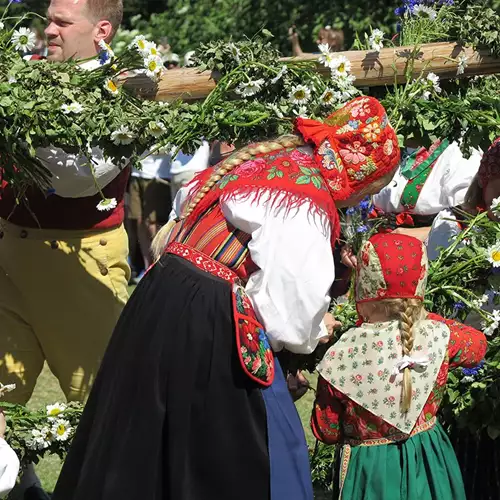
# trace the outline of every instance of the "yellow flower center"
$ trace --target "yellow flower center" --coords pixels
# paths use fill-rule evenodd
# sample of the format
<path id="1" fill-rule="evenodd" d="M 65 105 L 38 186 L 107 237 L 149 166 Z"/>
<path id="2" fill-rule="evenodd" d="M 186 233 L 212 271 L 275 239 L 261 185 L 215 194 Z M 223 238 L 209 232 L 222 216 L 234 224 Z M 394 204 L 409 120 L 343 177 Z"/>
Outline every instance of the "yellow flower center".
<path id="1" fill-rule="evenodd" d="M 146 46 L 145 43 L 145 41 L 141 39 L 137 41 L 137 45 L 140 50 L 144 50 Z"/>
<path id="2" fill-rule="evenodd" d="M 50 411 L 50 416 L 56 416 L 60 414 L 61 412 L 62 411 L 58 408 L 55 408 Z"/>
<path id="3" fill-rule="evenodd" d="M 66 431 L 66 429 L 64 425 L 60 424 L 57 428 L 57 434 L 60 436 L 64 435 L 64 434 Z"/>
<path id="4" fill-rule="evenodd" d="M 342 73 L 345 72 L 345 63 L 341 63 L 338 68 L 338 71 Z"/>
<path id="5" fill-rule="evenodd" d="M 492 259 L 496 262 L 500 262 L 500 250 L 494 250 L 492 254 Z"/>
<path id="6" fill-rule="evenodd" d="M 158 56 L 158 52 L 156 48 L 155 47 L 151 47 L 150 51 L 152 55 L 156 56 L 157 54 Z"/>
<path id="7" fill-rule="evenodd" d="M 26 35 L 22 35 L 19 39 L 19 43 L 22 45 L 27 45 L 28 43 L 28 37 Z"/>
<path id="8" fill-rule="evenodd" d="M 116 92 L 117 91 L 117 87 L 115 83 L 112 81 L 111 80 L 108 84 L 108 88 L 113 92 Z"/>
<path id="9" fill-rule="evenodd" d="M 295 93 L 296 100 L 297 99 L 304 99 L 305 97 L 305 92 L 302 90 L 300 90 Z"/>
<path id="10" fill-rule="evenodd" d="M 151 61 L 148 66 L 148 69 L 153 72 L 157 69 L 157 65 L 156 61 Z"/>

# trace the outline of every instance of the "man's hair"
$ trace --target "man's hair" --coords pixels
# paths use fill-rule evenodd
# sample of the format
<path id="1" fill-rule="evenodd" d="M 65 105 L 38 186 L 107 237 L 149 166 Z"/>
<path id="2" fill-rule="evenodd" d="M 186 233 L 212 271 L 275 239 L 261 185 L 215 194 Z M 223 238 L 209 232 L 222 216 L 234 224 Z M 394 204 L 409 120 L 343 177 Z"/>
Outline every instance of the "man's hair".
<path id="1" fill-rule="evenodd" d="M 114 37 L 123 19 L 123 0 L 88 0 L 86 5 L 88 14 L 96 21 L 100 21 L 105 20 L 109 21 L 113 28 L 111 39 Z"/>

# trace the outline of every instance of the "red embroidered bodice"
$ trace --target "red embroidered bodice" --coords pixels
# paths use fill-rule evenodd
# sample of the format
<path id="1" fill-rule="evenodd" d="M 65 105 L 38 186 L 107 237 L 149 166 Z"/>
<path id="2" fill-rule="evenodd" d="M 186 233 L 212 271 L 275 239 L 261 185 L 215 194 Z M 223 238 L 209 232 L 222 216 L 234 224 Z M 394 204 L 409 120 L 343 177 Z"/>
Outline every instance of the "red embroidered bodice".
<path id="1" fill-rule="evenodd" d="M 314 434 L 317 439 L 328 444 L 334 444 L 347 439 L 366 441 L 370 439 L 387 438 L 400 433 L 397 429 L 362 407 L 333 387 L 321 377 L 319 377 L 316 399 L 311 419 L 311 426 Z M 418 419 L 416 426 L 421 426 L 436 416 L 442 401 L 449 369 L 460 366 L 465 367 L 473 367 L 479 364 L 484 357 L 487 347 L 487 343 L 483 334 L 475 329 L 452 320 L 447 320 L 435 314 L 429 314 L 428 319 L 444 322 L 450 329 L 450 337 L 448 355 L 443 362 L 432 391 Z"/>

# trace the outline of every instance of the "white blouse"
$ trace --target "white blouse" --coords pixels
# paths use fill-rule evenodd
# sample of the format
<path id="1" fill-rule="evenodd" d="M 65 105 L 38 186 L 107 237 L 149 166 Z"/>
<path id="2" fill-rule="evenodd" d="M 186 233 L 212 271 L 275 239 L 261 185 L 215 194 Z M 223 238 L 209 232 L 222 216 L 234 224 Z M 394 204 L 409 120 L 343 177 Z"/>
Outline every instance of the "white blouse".
<path id="1" fill-rule="evenodd" d="M 317 346 L 319 339 L 328 335 L 323 318 L 328 309 L 330 301 L 329 291 L 334 281 L 335 273 L 331 236 L 331 226 L 326 216 L 311 215 L 309 202 L 289 212 L 271 207 L 268 194 L 262 196 L 258 204 L 239 196 L 234 199 L 220 202 L 224 217 L 236 227 L 252 236 L 249 246 L 250 257 L 260 269 L 249 277 L 246 289 L 257 316 L 265 328 L 274 351 L 285 349 L 298 354 L 310 354 Z M 174 201 L 174 211 L 179 216 L 190 185 L 182 188 Z"/>
<path id="2" fill-rule="evenodd" d="M 453 242 L 453 240 L 461 231 L 457 221 L 456 217 L 450 209 L 446 209 L 439 212 L 434 221 L 428 236 L 427 243 L 427 254 L 430 261 L 436 260 L 439 256 L 441 250 L 449 247 Z"/>
<path id="3" fill-rule="evenodd" d="M 433 215 L 446 208 L 457 206 L 463 203 L 468 189 L 479 168 L 482 155 L 480 151 L 474 150 L 469 160 L 463 157 L 458 143 L 453 142 L 445 150 L 438 159 L 423 187 L 415 207 L 411 212 L 421 215 Z M 379 209 L 387 213 L 400 213 L 405 210 L 401 203 L 401 198 L 408 181 L 402 174 L 399 168 L 390 183 L 377 194 L 373 198 L 374 205 Z"/>
<path id="4" fill-rule="evenodd" d="M 0 438 L 0 498 L 6 497 L 15 485 L 17 477 L 19 472 L 20 464 L 19 460 L 16 454 L 4 439 Z"/>

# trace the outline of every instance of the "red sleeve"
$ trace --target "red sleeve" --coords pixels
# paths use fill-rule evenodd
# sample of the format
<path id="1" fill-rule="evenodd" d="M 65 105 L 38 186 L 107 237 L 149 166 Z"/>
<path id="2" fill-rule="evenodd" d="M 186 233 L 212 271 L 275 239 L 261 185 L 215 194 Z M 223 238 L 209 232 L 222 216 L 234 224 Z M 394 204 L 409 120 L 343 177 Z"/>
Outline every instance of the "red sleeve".
<path id="1" fill-rule="evenodd" d="M 340 440 L 341 434 L 341 426 L 340 422 L 341 416 L 343 410 L 340 401 L 336 395 L 335 389 L 324 379 L 320 376 L 318 380 L 317 392 L 311 419 L 311 426 L 314 436 L 320 441 L 327 444 L 335 444 Z"/>
<path id="2" fill-rule="evenodd" d="M 487 348 L 487 343 L 485 335 L 476 329 L 453 320 L 446 319 L 434 314 L 429 314 L 428 318 L 445 323 L 450 329 L 450 338 L 448 351 L 449 355 L 449 365 L 451 369 L 459 366 L 469 368 L 477 366 L 484 358 Z"/>

